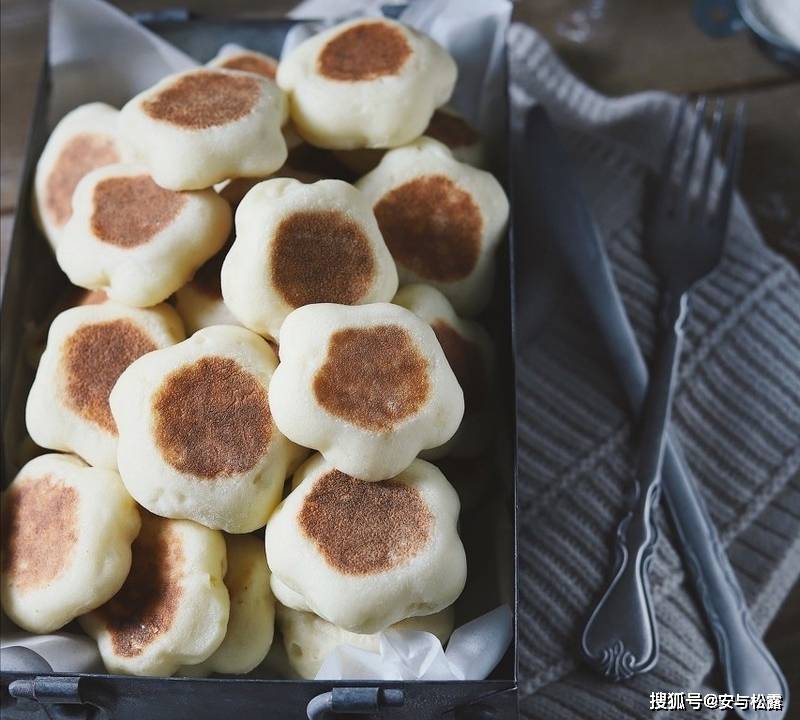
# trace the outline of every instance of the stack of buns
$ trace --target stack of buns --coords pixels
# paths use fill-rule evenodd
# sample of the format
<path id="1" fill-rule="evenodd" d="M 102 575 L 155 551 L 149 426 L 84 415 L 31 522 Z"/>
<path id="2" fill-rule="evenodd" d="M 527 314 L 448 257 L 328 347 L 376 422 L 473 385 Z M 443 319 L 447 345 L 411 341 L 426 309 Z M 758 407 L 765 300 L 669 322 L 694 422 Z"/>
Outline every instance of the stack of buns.
<path id="1" fill-rule="evenodd" d="M 340 642 L 377 651 L 380 633 L 390 626 L 431 632 L 444 643 L 454 625 L 453 605 L 466 585 L 467 561 L 458 530 L 463 477 L 446 477 L 447 459 L 485 457 L 492 439 L 492 347 L 487 333 L 474 321 L 491 295 L 494 255 L 508 220 L 508 199 L 496 179 L 485 170 L 480 135 L 445 105 L 453 91 L 457 67 L 447 52 L 428 37 L 389 19 L 370 18 L 337 25 L 305 41 L 279 62 L 256 51 L 226 47 L 206 66 L 168 77 L 130 100 L 120 112 L 98 102 L 72 111 L 57 125 L 39 160 L 34 186 L 35 216 L 71 283 L 98 295 L 90 304 L 79 299 L 54 317 L 27 404 L 26 423 L 32 441 L 49 452 L 29 460 L 3 494 L 2 607 L 11 620 L 30 632 L 48 633 L 76 620 L 96 640 L 108 672 L 141 675 L 245 674 L 264 662 L 277 629 L 295 674 L 313 678 L 327 653 Z M 325 158 L 311 168 L 293 158 Z"/>

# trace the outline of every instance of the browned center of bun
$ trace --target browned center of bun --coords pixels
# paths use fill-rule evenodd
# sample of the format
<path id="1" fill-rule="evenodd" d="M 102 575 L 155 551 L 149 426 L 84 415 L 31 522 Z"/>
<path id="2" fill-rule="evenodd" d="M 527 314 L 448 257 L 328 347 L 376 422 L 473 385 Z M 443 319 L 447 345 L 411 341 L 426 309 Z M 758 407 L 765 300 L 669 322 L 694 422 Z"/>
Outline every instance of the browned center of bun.
<path id="1" fill-rule="evenodd" d="M 478 344 L 467 339 L 459 333 L 449 324 L 442 320 L 438 320 L 431 324 L 449 363 L 464 393 L 466 412 L 474 412 L 483 408 L 486 402 L 488 376 L 481 350 Z"/>
<path id="2" fill-rule="evenodd" d="M 435 139 L 443 143 L 452 149 L 471 146 L 478 142 L 479 136 L 475 130 L 463 119 L 455 115 L 440 110 L 436 110 L 433 114 L 424 135 Z"/>
<path id="3" fill-rule="evenodd" d="M 228 477 L 246 472 L 255 466 L 267 450 L 272 432 L 272 420 L 266 391 L 259 381 L 233 359 L 219 356 L 207 356 L 174 371 L 165 379 L 153 402 L 155 440 L 164 459 L 178 471 L 202 479 Z"/>
<path id="4" fill-rule="evenodd" d="M 471 195 L 445 175 L 436 174 L 418 177 L 402 184 L 385 194 L 373 208 L 386 244 L 396 261 L 423 279 L 442 282 L 453 282 L 467 277 L 475 267 L 480 251 L 483 222 L 480 211 Z"/>
<path id="5" fill-rule="evenodd" d="M 155 343 L 142 329 L 129 319 L 119 319 L 83 325 L 67 338 L 63 352 L 64 373 L 66 380 L 66 400 L 71 409 L 87 420 L 99 426 L 104 430 L 115 435 L 117 430 L 109 405 L 109 394 L 120 375 L 132 362 L 143 355 L 156 349 Z"/>
<path id="6" fill-rule="evenodd" d="M 23 590 L 41 587 L 52 581 L 74 560 L 72 554 L 78 538 L 78 510 L 79 496 L 77 490 L 54 478 L 46 477 L 38 479 L 23 481 L 11 489 L 4 498 L 2 524 L 2 569 L 12 584 Z"/>
<path id="7" fill-rule="evenodd" d="M 79 181 L 89 172 L 99 167 L 118 162 L 120 158 L 113 139 L 109 136 L 96 133 L 81 133 L 68 140 L 62 149 L 46 180 L 45 193 L 45 206 L 52 222 L 57 226 L 63 226 L 72 215 L 72 196 Z"/>
<path id="8" fill-rule="evenodd" d="M 221 67 L 228 69 L 249 72 L 274 80 L 276 76 L 277 66 L 277 62 L 266 59 L 253 54 L 247 54 L 243 53 L 225 58 L 222 62 Z"/>
<path id="9" fill-rule="evenodd" d="M 154 119 L 166 122 L 191 130 L 205 129 L 234 122 L 248 115 L 254 108 L 260 96 L 261 86 L 257 79 L 249 76 L 210 70 L 199 70 L 180 77 L 154 97 L 143 101 L 142 106 L 145 113 Z"/>
<path id="10" fill-rule="evenodd" d="M 338 210 L 296 211 L 282 220 L 275 231 L 271 260 L 271 282 L 286 302 L 294 308 L 313 303 L 329 302 L 343 304 L 355 304 L 367 293 L 373 281 L 375 271 L 373 255 L 368 239 L 359 225 Z"/>
<path id="11" fill-rule="evenodd" d="M 406 418 L 417 413 L 429 397 L 430 385 L 427 362 L 407 330 L 397 325 L 377 325 L 366 327 L 351 327 L 336 331 L 330 338 L 326 360 L 314 377 L 313 388 L 317 400 L 324 409 L 354 425 L 371 431 L 388 432 Z"/>
<path id="12" fill-rule="evenodd" d="M 188 200 L 186 195 L 161 188 L 147 175 L 105 178 L 98 183 L 94 192 L 94 208 L 91 220 L 92 231 L 103 242 L 124 248 L 132 248 L 146 243 L 173 222 Z"/>
<path id="13" fill-rule="evenodd" d="M 313 540 L 329 565 L 345 574 L 362 575 L 381 573 L 408 561 L 421 551 L 427 542 L 433 521 L 433 516 L 416 488 L 395 481 L 367 482 L 356 479 L 337 470 L 333 470 L 319 479 L 305 499 L 298 518 L 303 532 Z"/>
<path id="14" fill-rule="evenodd" d="M 338 34 L 325 45 L 318 57 L 317 65 L 319 73 L 331 79 L 341 81 L 366 81 L 398 73 L 413 52 L 403 33 L 395 27 L 380 21 L 371 21 L 358 24 Z"/>
<path id="15" fill-rule="evenodd" d="M 110 634 L 114 654 L 125 657 L 134 657 L 141 654 L 160 636 L 169 631 L 180 606 L 183 593 L 182 578 L 184 567 L 184 557 L 179 535 L 175 533 L 170 520 L 157 517 L 140 508 L 142 523 L 141 531 L 132 546 L 132 564 L 130 572 L 122 588 L 112 599 L 98 610 Z"/>

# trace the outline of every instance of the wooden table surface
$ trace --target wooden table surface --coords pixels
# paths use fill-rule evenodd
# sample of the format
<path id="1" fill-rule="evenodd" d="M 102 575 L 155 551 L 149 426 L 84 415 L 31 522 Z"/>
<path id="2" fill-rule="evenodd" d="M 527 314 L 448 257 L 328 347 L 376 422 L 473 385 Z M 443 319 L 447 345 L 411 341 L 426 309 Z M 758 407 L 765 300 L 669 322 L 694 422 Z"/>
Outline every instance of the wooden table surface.
<path id="1" fill-rule="evenodd" d="M 719 40 L 708 39 L 695 25 L 691 15 L 691 0 L 520 0 L 515 7 L 515 18 L 534 25 L 550 40 L 570 67 L 589 84 L 608 95 L 619 95 L 656 88 L 681 93 L 712 93 L 748 99 L 748 123 L 740 188 L 766 238 L 800 265 L 800 79 L 766 59 L 745 34 Z M 16 202 L 26 134 L 46 37 L 47 0 L 1 0 L 2 121 L 0 209 L 2 213 L 0 261 L 4 262 Z M 283 0 L 275 2 L 228 0 L 222 4 L 214 0 L 119 0 L 116 4 L 130 12 L 183 5 L 198 13 L 261 17 L 282 15 L 296 3 Z M 800 679 L 800 590 L 796 588 L 767 638 L 789 675 Z M 793 691 L 796 704 L 800 702 L 800 688 L 795 684 Z"/>

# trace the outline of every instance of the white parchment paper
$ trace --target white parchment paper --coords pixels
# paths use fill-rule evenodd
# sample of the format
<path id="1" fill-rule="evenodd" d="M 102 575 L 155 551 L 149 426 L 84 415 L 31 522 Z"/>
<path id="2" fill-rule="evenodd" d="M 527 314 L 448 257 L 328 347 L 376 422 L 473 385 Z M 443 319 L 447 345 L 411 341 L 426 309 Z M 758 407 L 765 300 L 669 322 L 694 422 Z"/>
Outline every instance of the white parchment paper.
<path id="1" fill-rule="evenodd" d="M 128 99 L 154 84 L 166 75 L 193 67 L 199 64 L 184 53 L 138 24 L 119 9 L 101 0 L 52 0 L 50 12 L 49 39 L 48 51 L 52 82 L 49 123 L 51 127 L 69 110 L 89 102 L 102 101 L 120 108 Z"/>
<path id="2" fill-rule="evenodd" d="M 51 0 L 49 61 L 51 68 L 52 88 L 49 123 L 52 127 L 68 110 L 88 102 L 103 101 L 118 107 L 168 74 L 196 66 L 197 62 L 102 0 Z M 450 51 L 459 65 L 459 78 L 451 104 L 488 138 L 497 136 L 505 130 L 505 38 L 511 14 L 510 0 L 418 0 L 408 3 L 398 19 L 432 36 Z M 318 679 L 440 680 L 480 680 L 488 676 L 506 652 L 514 634 L 511 609 L 504 605 L 456 629 L 444 650 L 436 636 L 419 631 L 389 630 L 382 634 L 379 654 L 341 645 L 323 662 Z M 58 672 L 94 672 L 103 666 L 94 643 L 85 636 L 62 632 L 45 636 L 31 635 L 20 631 L 4 619 L 0 649 L 18 646 L 36 651 Z M 287 38 L 283 53 L 324 26 L 347 18 L 380 13 L 381 2 L 373 0 L 307 0 L 296 7 L 290 16 L 323 20 L 294 27 Z"/>
<path id="3" fill-rule="evenodd" d="M 502 658 L 512 639 L 513 631 L 513 620 L 510 608 L 504 605 L 454 630 L 445 650 L 435 636 L 426 632 L 390 629 L 382 633 L 379 655 L 346 645 L 339 646 L 325 660 L 316 676 L 317 680 L 359 679 L 364 680 L 401 680 L 405 681 L 426 680 L 434 681 L 467 680 L 484 680 Z"/>

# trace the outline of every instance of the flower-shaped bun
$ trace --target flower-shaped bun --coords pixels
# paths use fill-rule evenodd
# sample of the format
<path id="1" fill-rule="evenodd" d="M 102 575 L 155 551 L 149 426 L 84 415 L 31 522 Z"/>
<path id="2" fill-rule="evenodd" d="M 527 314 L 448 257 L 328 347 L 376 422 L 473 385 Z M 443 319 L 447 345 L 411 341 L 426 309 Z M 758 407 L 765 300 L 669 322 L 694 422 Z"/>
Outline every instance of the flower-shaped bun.
<path id="1" fill-rule="evenodd" d="M 50 136 L 37 164 L 34 185 L 34 214 L 52 247 L 56 249 L 63 229 L 72 214 L 72 198 L 75 188 L 82 177 L 98 167 L 121 162 L 127 157 L 117 134 L 118 110 L 103 103 L 92 103 L 75 108 L 61 119 Z"/>
<path id="2" fill-rule="evenodd" d="M 464 393 L 465 407 L 464 417 L 457 433 L 446 445 L 425 452 L 425 458 L 441 457 L 450 452 L 460 455 L 474 456 L 479 454 L 492 442 L 494 426 L 491 421 L 492 399 L 492 370 L 494 362 L 492 344 L 487 332 L 478 324 L 458 317 L 446 297 L 435 288 L 422 284 L 410 284 L 400 289 L 394 298 L 393 302 L 406 308 L 430 324 Z"/>
<path id="3" fill-rule="evenodd" d="M 281 604 L 276 607 L 276 621 L 279 627 L 288 660 L 293 670 L 304 679 L 314 679 L 327 656 L 340 645 L 346 645 L 374 653 L 380 652 L 380 633 L 364 634 L 353 633 L 338 627 L 312 613 L 296 610 Z M 391 625 L 388 630 L 409 630 L 434 634 L 444 645 L 452 632 L 454 623 L 454 612 L 452 606 L 431 615 L 412 617 Z"/>
<path id="4" fill-rule="evenodd" d="M 238 320 L 224 303 L 221 290 L 221 267 L 232 243 L 228 243 L 214 256 L 199 268 L 192 279 L 175 293 L 175 306 L 184 323 L 188 336 L 203 328 L 219 325 L 241 325 Z"/>
<path id="5" fill-rule="evenodd" d="M 129 496 L 116 472 L 88 466 L 74 455 L 47 454 L 37 457 L 26 464 L 2 496 L 2 572 L 0 586 L 3 612 L 22 629 L 37 633 L 49 633 L 65 625 L 76 617 L 105 603 L 120 589 L 131 567 L 131 546 L 140 529 L 140 517 L 133 499 Z"/>
<path id="6" fill-rule="evenodd" d="M 485 161 L 483 143 L 479 134 L 468 122 L 452 109 L 445 106 L 435 110 L 423 134 L 446 145 L 451 151 L 456 160 L 481 168 Z M 365 175 L 376 167 L 387 150 L 370 148 L 360 149 L 334 151 L 336 158 L 359 177 Z"/>
<path id="7" fill-rule="evenodd" d="M 446 145 L 456 160 L 478 167 L 483 166 L 485 161 L 483 143 L 480 135 L 476 129 L 454 110 L 448 107 L 441 107 L 434 113 L 424 135 Z"/>
<path id="8" fill-rule="evenodd" d="M 215 57 L 207 63 L 208 67 L 249 72 L 271 80 L 275 80 L 278 66 L 278 60 L 266 54 L 234 46 L 223 46 Z"/>
<path id="9" fill-rule="evenodd" d="M 207 66 L 230 70 L 234 70 L 253 73 L 274 82 L 277 74 L 278 60 L 269 55 L 230 44 L 222 47 L 215 58 L 208 62 Z M 282 130 L 284 140 L 289 151 L 304 141 L 296 132 L 287 115 Z"/>
<path id="10" fill-rule="evenodd" d="M 135 307 L 151 306 L 163 301 L 190 279 L 198 268 L 223 246 L 231 228 L 231 212 L 229 204 L 213 191 L 175 192 L 159 187 L 141 166 L 119 164 L 102 167 L 89 173 L 80 181 L 73 197 L 73 215 L 64 230 L 57 252 L 57 262 L 74 284 L 89 289 L 105 290 L 111 299 Z"/>
<path id="11" fill-rule="evenodd" d="M 120 473 L 131 495 L 149 511 L 165 517 L 190 519 L 210 527 L 241 534 L 261 527 L 280 500 L 285 479 L 297 450 L 274 425 L 269 405 L 268 384 L 278 361 L 266 341 L 248 330 L 232 326 L 215 326 L 198 331 L 188 340 L 140 358 L 124 371 L 111 393 L 110 406 L 119 431 L 118 462 Z"/>
<path id="12" fill-rule="evenodd" d="M 244 674 L 250 672 L 264 660 L 272 644 L 275 620 L 275 600 L 270 587 L 270 575 L 266 560 L 263 540 L 250 534 L 242 535 L 226 535 L 225 540 L 227 551 L 227 569 L 224 580 L 230 599 L 230 612 L 225 638 L 222 643 L 212 655 L 199 664 L 185 666 L 176 674 L 194 677 L 204 677 L 212 673 L 229 674 Z"/>
<path id="13" fill-rule="evenodd" d="M 375 483 L 361 481 L 337 470 L 320 455 L 315 455 L 296 471 L 292 491 L 271 517 L 266 530 L 267 557 L 272 574 L 272 589 L 278 601 L 292 608 L 312 612 L 337 626 L 355 633 L 374 633 L 409 617 L 437 613 L 452 604 L 462 592 L 466 578 L 466 557 L 457 530 L 459 502 L 456 492 L 436 467 L 419 459 L 393 479 Z"/>
<path id="14" fill-rule="evenodd" d="M 165 304 L 145 309 L 131 308 L 108 301 L 68 309 L 58 315 L 50 327 L 46 348 L 40 361 L 26 407 L 26 424 L 31 437 L 42 447 L 76 453 L 93 465 L 113 469 L 117 469 L 117 430 L 109 405 L 109 395 L 119 376 L 132 362 L 148 352 L 174 344 L 184 339 L 181 321 L 174 309 Z"/>
<path id="15" fill-rule="evenodd" d="M 368 18 L 343 23 L 311 37 L 282 58 L 277 75 L 278 85 L 290 94 L 290 111 L 294 125 L 303 137 L 316 146 L 337 149 L 350 149 L 362 147 L 394 147 L 409 142 L 423 133 L 434 110 L 450 98 L 456 81 L 457 67 L 447 51 L 431 39 L 400 23 L 381 18 Z"/>
<path id="16" fill-rule="evenodd" d="M 433 285 L 444 293 L 459 313 L 470 316 L 478 312 L 487 304 L 492 289 L 495 250 L 503 235 L 509 214 L 509 203 L 501 186 L 490 173 L 455 160 L 446 146 L 427 137 L 387 153 L 376 168 L 358 181 L 357 185 L 371 203 L 384 239 L 397 265 L 401 284 L 421 282 Z"/>
<path id="17" fill-rule="evenodd" d="M 350 305 L 390 301 L 397 289 L 397 270 L 383 240 L 371 208 L 358 190 L 340 180 L 323 180 L 309 184 L 286 178 L 276 178 L 258 184 L 247 193 L 236 210 L 236 239 L 222 266 L 222 293 L 226 304 L 243 325 L 265 336 L 278 338 L 281 325 L 288 314 L 297 308 L 309 304 L 326 302 Z"/>
<path id="18" fill-rule="evenodd" d="M 430 326 L 405 308 L 385 303 L 350 306 L 327 304 L 310 305 L 297 309 L 284 321 L 280 341 L 280 363 L 270 382 L 270 403 L 275 422 L 285 435 L 300 445 L 319 450 L 332 465 L 343 472 L 368 481 L 378 481 L 393 477 L 406 469 L 421 450 L 440 446 L 456 433 L 464 411 L 463 393 Z"/>
<path id="19" fill-rule="evenodd" d="M 107 672 L 132 675 L 172 675 L 179 667 L 203 662 L 219 647 L 225 636 L 229 615 L 229 595 L 222 578 L 226 571 L 226 549 L 223 534 L 187 520 L 168 520 L 142 511 L 142 530 L 133 545 L 133 560 L 130 573 L 120 591 L 106 604 L 79 619 L 83 628 L 96 641 Z"/>
<path id="20" fill-rule="evenodd" d="M 286 161 L 287 151 L 281 128 L 287 117 L 286 97 L 274 83 L 253 73 L 201 67 L 172 75 L 132 99 L 123 107 L 120 117 L 121 133 L 138 161 L 142 163 L 158 184 L 172 190 L 186 190 L 207 188 L 225 179 L 235 177 L 264 176 L 278 169 Z"/>

